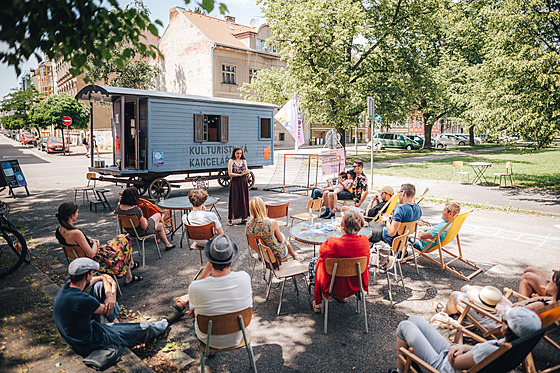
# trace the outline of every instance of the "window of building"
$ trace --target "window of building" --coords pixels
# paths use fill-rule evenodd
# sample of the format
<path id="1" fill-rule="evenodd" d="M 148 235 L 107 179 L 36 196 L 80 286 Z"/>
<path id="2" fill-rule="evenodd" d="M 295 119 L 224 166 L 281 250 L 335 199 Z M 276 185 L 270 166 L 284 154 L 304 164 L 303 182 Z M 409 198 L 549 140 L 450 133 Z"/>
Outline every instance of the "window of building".
<path id="1" fill-rule="evenodd" d="M 270 139 L 271 137 L 271 122 L 270 118 L 261 118 L 260 121 L 260 138 L 263 139 Z"/>
<path id="2" fill-rule="evenodd" d="M 223 64 L 222 67 L 222 83 L 227 84 L 236 84 L 235 75 L 236 67 L 232 65 L 227 65 Z"/>
<path id="3" fill-rule="evenodd" d="M 200 114 L 194 114 L 195 142 L 229 142 L 229 116 L 212 115 Z"/>
<path id="4" fill-rule="evenodd" d="M 279 132 L 279 141 L 285 141 L 285 135 L 282 131 L 280 134 Z"/>
<path id="5" fill-rule="evenodd" d="M 251 83 L 253 79 L 256 75 L 259 70 L 257 69 L 249 69 L 249 83 Z"/>

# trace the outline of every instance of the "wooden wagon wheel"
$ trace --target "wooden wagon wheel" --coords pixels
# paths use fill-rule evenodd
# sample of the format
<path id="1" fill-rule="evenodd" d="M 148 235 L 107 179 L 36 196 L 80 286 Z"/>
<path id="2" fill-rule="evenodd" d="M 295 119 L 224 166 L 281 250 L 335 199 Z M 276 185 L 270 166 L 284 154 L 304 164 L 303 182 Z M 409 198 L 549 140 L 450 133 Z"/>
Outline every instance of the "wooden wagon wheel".
<path id="1" fill-rule="evenodd" d="M 229 187 L 230 185 L 230 178 L 226 171 L 219 171 L 218 178 L 219 179 L 217 179 L 220 186 L 225 187 Z"/>
<path id="2" fill-rule="evenodd" d="M 254 186 L 255 180 L 255 176 L 253 172 L 251 170 L 247 176 L 248 184 L 248 188 L 250 189 Z"/>
<path id="3" fill-rule="evenodd" d="M 137 183 L 127 183 L 127 187 L 134 186 L 138 189 L 139 193 L 141 196 L 145 194 L 147 191 L 148 184 L 146 184 L 150 181 L 146 182 L 145 182 L 142 184 L 141 185 Z M 142 182 L 144 180 L 143 179 L 137 176 L 133 176 L 135 177 L 130 177 L 129 180 L 138 182 Z"/>
<path id="4" fill-rule="evenodd" d="M 169 197 L 171 190 L 171 185 L 165 178 L 160 178 L 153 181 L 150 185 L 148 190 L 149 196 L 153 199 L 160 200 L 158 199 Z"/>

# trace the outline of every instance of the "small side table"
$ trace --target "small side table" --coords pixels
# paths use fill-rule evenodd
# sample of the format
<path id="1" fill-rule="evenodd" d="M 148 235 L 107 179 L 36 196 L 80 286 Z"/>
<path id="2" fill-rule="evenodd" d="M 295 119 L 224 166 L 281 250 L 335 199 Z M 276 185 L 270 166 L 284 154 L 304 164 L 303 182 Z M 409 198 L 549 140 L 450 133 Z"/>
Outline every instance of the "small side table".
<path id="1" fill-rule="evenodd" d="M 105 193 L 109 192 L 109 190 L 105 189 L 94 189 L 95 197 L 96 195 L 96 200 L 90 200 L 90 211 L 92 211 L 94 206 L 95 206 L 95 213 L 97 213 L 97 207 L 100 203 L 104 209 L 106 208 L 110 210 L 111 208 L 109 203 L 105 195 Z"/>

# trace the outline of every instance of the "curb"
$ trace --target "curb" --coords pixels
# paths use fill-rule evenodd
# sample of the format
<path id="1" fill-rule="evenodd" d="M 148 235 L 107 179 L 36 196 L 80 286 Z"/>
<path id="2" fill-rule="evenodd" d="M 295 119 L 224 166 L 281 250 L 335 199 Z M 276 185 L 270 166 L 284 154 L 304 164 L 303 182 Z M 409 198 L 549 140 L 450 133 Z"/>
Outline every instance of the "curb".
<path id="1" fill-rule="evenodd" d="M 24 263 L 20 268 L 21 274 L 30 278 L 34 285 L 37 285 L 44 294 L 49 297 L 50 301 L 53 302 L 60 289 L 57 285 L 32 263 L 28 265 Z M 118 364 L 118 366 L 127 372 L 134 373 L 156 373 L 128 348 L 124 346 L 123 351 L 122 359 Z M 88 369 L 84 364 L 84 369 L 90 370 Z"/>

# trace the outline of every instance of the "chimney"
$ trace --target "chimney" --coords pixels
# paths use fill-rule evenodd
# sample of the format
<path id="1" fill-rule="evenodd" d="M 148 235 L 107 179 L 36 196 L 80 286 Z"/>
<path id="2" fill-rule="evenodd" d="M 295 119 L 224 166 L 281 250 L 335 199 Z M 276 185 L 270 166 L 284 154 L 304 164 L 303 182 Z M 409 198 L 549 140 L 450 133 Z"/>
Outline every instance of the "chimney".
<path id="1" fill-rule="evenodd" d="M 235 24 L 235 17 L 228 15 L 227 16 L 226 14 L 225 19 L 226 22 Z"/>

